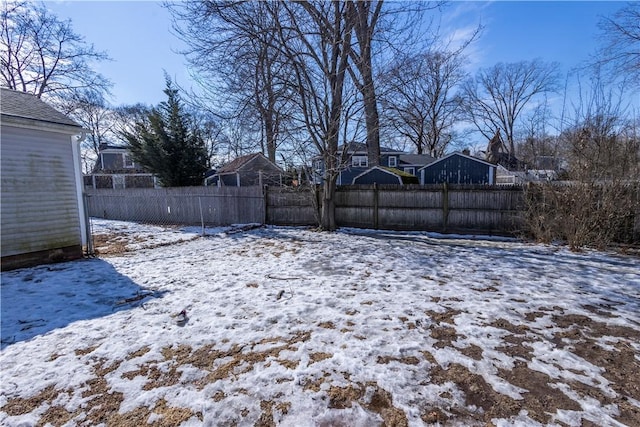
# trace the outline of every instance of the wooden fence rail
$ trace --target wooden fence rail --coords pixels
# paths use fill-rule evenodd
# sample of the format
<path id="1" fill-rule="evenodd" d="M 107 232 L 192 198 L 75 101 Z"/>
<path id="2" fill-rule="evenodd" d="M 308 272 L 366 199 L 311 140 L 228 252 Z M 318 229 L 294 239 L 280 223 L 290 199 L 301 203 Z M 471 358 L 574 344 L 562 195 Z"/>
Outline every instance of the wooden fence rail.
<path id="1" fill-rule="evenodd" d="M 523 187 L 440 185 L 359 185 L 338 187 L 335 195 L 337 226 L 364 228 L 510 235 L 521 231 L 523 224 Z M 189 187 L 185 188 L 107 190 L 87 190 L 89 212 L 92 217 L 161 223 L 224 225 L 236 223 L 263 223 L 273 225 L 318 225 L 318 188 L 248 187 Z"/>

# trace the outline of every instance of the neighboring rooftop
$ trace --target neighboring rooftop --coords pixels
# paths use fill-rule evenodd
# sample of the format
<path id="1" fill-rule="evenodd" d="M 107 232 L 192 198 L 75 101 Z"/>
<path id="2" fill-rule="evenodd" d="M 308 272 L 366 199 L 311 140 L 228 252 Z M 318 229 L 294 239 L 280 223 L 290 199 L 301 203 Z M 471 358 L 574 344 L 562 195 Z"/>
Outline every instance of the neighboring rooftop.
<path id="1" fill-rule="evenodd" d="M 265 161 L 272 164 L 276 168 L 280 169 L 277 165 L 272 162 L 265 156 L 261 152 L 251 154 L 238 157 L 229 163 L 225 164 L 217 170 L 217 174 L 219 175 L 227 173 L 232 173 L 236 172 L 242 168 L 249 163 L 256 159 L 261 158 Z"/>
<path id="2" fill-rule="evenodd" d="M 27 93 L 4 88 L 0 88 L 0 111 L 2 116 L 29 119 L 57 124 L 81 128 L 81 126 L 73 121 L 68 117 L 34 95 Z"/>
<path id="3" fill-rule="evenodd" d="M 367 152 L 367 145 L 364 143 L 355 142 L 351 142 L 347 144 L 346 150 L 348 153 L 361 152 Z M 404 153 L 400 150 L 394 149 L 389 147 L 385 147 L 381 146 L 380 149 L 381 154 L 386 153 Z M 338 147 L 338 152 L 342 151 L 346 146 L 342 145 Z"/>
<path id="4" fill-rule="evenodd" d="M 435 158 L 428 154 L 400 154 L 399 157 L 400 162 L 404 163 L 409 164 L 423 165 L 428 164 L 436 160 Z"/>

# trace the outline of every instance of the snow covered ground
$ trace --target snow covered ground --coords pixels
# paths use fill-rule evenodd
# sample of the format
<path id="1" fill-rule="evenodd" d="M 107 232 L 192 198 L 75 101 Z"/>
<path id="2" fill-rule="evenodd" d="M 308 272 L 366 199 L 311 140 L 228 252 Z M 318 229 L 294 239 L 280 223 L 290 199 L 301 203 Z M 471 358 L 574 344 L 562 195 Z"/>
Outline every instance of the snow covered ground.
<path id="1" fill-rule="evenodd" d="M 331 234 L 297 228 L 207 229 L 204 238 L 199 228 L 178 229 L 94 219 L 100 258 L 3 272 L 1 285 L 0 426 L 57 425 L 261 426 L 544 425 L 640 425 L 640 261 L 636 258 L 596 252 L 573 253 L 563 248 L 510 241 L 467 239 L 463 236 L 445 239 L 425 233 L 402 233 L 345 229 Z"/>

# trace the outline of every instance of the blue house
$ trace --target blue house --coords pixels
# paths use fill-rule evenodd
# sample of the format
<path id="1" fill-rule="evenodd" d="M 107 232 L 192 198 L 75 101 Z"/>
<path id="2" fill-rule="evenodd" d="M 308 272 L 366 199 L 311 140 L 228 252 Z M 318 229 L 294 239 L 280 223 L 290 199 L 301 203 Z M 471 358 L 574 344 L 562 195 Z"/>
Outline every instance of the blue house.
<path id="1" fill-rule="evenodd" d="M 421 184 L 439 184 L 443 183 L 454 184 L 483 184 L 494 185 L 496 177 L 496 165 L 472 156 L 458 152 L 453 152 L 423 167 L 419 171 Z"/>
<path id="2" fill-rule="evenodd" d="M 340 146 L 338 150 L 340 170 L 337 180 L 337 185 L 349 185 L 353 183 L 354 178 L 366 172 L 371 168 L 368 162 L 367 145 L 362 143 L 353 142 L 345 146 Z M 423 154 L 422 155 L 410 154 L 387 147 L 380 147 L 380 162 L 379 166 L 387 168 L 392 168 L 418 177 L 418 170 L 422 167 L 434 161 L 433 157 Z M 317 184 L 321 183 L 324 170 L 324 163 L 322 157 L 317 157 L 313 160 L 312 181 Z"/>

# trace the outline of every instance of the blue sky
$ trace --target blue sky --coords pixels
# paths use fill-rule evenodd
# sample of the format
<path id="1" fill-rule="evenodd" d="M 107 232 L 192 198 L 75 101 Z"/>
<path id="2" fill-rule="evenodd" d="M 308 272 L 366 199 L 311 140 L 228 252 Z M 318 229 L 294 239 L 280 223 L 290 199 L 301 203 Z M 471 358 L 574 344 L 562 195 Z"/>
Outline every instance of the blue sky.
<path id="1" fill-rule="evenodd" d="M 546 61 L 558 61 L 561 65 L 561 71 L 565 72 L 585 61 L 597 46 L 598 29 L 597 24 L 602 16 L 609 16 L 625 6 L 625 2 L 563 1 L 536 1 L 532 2 L 510 1 L 488 2 L 451 2 L 441 20 L 443 30 L 463 34 L 481 22 L 485 27 L 481 37 L 469 50 L 469 66 L 471 70 L 501 62 L 511 62 L 540 58 Z M 170 31 L 170 14 L 156 1 L 47 1 L 47 5 L 59 18 L 72 20 L 74 30 L 100 50 L 106 50 L 113 60 L 99 65 L 99 71 L 114 83 L 112 102 L 117 105 L 137 103 L 156 104 L 164 99 L 164 70 L 182 86 L 190 86 L 189 74 L 183 57 L 175 52 L 182 44 Z"/>

